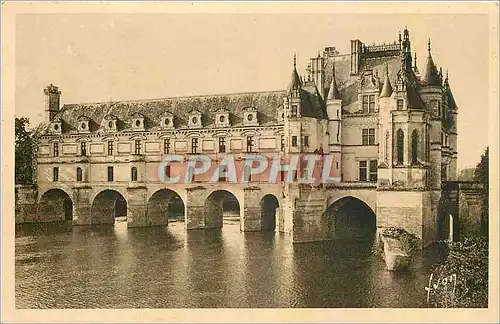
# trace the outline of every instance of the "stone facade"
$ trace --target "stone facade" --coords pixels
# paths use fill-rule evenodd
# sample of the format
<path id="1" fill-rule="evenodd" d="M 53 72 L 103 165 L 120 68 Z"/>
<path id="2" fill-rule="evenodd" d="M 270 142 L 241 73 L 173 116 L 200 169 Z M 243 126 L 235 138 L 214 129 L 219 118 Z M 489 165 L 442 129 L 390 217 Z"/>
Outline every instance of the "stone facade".
<path id="1" fill-rule="evenodd" d="M 310 60 L 306 76 L 300 77 L 294 64 L 290 85 L 283 91 L 188 97 L 138 101 L 59 105 L 60 90 L 52 85 L 45 89 L 47 118 L 39 145 L 37 166 L 38 210 L 45 215 L 65 207 L 64 199 L 72 201 L 71 212 L 66 212 L 75 224 L 110 223 L 117 214 L 118 201 L 124 200 L 129 227 L 167 224 L 170 199 L 180 199 L 184 205 L 186 229 L 222 227 L 223 195 L 229 194 L 239 203 L 241 231 L 257 231 L 273 225 L 278 231 L 290 234 L 294 242 L 323 240 L 332 238 L 333 219 L 347 201 L 358 202 L 373 212 L 378 226 L 401 226 L 429 243 L 436 238 L 438 206 L 441 194 L 441 181 L 456 180 L 457 140 L 457 108 L 448 81 L 433 62 L 430 45 L 428 57 L 421 74 L 411 53 L 409 33 L 406 29 L 393 44 L 368 46 L 357 40 L 351 41 L 351 53 L 343 55 L 331 46 Z M 247 183 L 207 182 L 212 174 L 196 176 L 191 183 L 166 184 L 161 181 L 160 161 L 167 155 L 196 156 L 202 154 L 217 162 L 230 153 L 239 164 L 251 153 L 285 156 L 293 154 L 312 153 L 333 156 L 329 175 L 341 178 L 340 182 L 316 185 L 293 183 L 269 183 L 264 180 L 269 174 L 256 175 Z M 187 178 L 185 163 L 171 163 L 169 173 Z M 267 217 L 274 217 L 275 221 L 263 220 Z"/>

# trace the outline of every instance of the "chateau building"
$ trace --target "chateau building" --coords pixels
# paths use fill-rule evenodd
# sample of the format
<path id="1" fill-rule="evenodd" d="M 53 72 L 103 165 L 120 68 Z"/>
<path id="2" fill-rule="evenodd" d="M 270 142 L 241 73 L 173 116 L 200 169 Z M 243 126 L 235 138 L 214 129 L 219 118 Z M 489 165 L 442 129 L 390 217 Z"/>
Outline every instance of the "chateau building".
<path id="1" fill-rule="evenodd" d="M 355 232 L 362 233 L 364 228 L 372 230 L 377 226 L 399 226 L 420 237 L 425 245 L 437 239 L 440 228 L 439 207 L 443 192 L 442 183 L 457 179 L 457 107 L 448 80 L 434 62 L 429 41 L 428 56 L 418 69 L 416 56 L 412 55 L 409 32 L 406 28 L 392 44 L 366 45 L 361 40 L 352 40 L 350 53 L 342 54 L 333 47 L 328 47 L 309 62 L 304 76 L 300 76 L 294 63 L 290 82 L 286 90 L 145 100 L 60 105 L 61 92 L 54 84 L 46 87 L 46 121 L 41 128 L 37 158 L 37 196 L 32 216 L 26 208 L 25 216 L 46 219 L 71 219 L 75 225 L 113 223 L 115 215 L 126 214 L 129 227 L 167 224 L 170 211 L 174 209 L 184 215 L 186 229 L 222 227 L 222 213 L 231 205 L 239 212 L 241 231 L 274 230 L 289 234 L 294 242 L 322 240 Z M 208 182 L 213 173 L 187 176 L 190 182 L 168 183 L 160 181 L 162 171 L 169 176 L 180 174 L 184 180 L 185 163 L 173 162 L 164 168 L 158 166 L 166 155 L 207 156 L 213 161 L 219 161 L 227 155 L 233 155 L 237 163 L 242 163 L 247 155 L 284 156 L 295 153 L 312 153 L 333 156 L 330 175 L 339 177 L 342 181 L 311 185 L 298 182 L 296 173 L 290 182 L 283 181 L 283 170 L 277 183 L 269 183 L 265 174 L 247 176 L 247 181 L 230 182 L 222 175 L 215 184 Z"/>

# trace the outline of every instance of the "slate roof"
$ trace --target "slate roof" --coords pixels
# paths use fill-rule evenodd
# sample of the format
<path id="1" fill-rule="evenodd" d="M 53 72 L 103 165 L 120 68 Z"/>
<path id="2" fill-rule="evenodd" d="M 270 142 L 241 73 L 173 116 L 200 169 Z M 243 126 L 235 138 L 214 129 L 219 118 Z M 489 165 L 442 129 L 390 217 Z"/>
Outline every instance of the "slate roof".
<path id="1" fill-rule="evenodd" d="M 294 64 L 288 90 L 246 93 L 181 97 L 147 100 L 125 101 L 75 104 L 65 104 L 56 116 L 62 120 L 62 127 L 63 133 L 77 133 L 78 118 L 84 116 L 90 118 L 89 127 L 91 133 L 101 128 L 104 116 L 113 115 L 118 118 L 118 131 L 127 131 L 132 129 L 132 114 L 140 113 L 144 115 L 145 130 L 154 131 L 160 129 L 161 117 L 171 113 L 174 117 L 174 127 L 179 128 L 186 128 L 188 124 L 188 118 L 189 112 L 197 110 L 201 112 L 203 127 L 215 127 L 215 112 L 222 110 L 228 110 L 231 126 L 243 126 L 243 110 L 253 106 L 258 112 L 259 125 L 270 125 L 277 124 L 278 110 L 282 109 L 283 98 L 290 94 L 290 90 L 297 91 L 300 95 L 302 108 L 301 115 L 320 119 L 327 118 L 326 107 L 324 97 L 333 96 L 342 100 L 343 112 L 347 114 L 359 112 L 358 99 L 358 92 L 360 84 L 360 75 L 371 69 L 374 80 L 384 89 L 381 94 L 386 95 L 390 93 L 391 85 L 396 85 L 395 92 L 397 87 L 397 78 L 402 65 L 401 58 L 395 50 L 381 55 L 372 53 L 361 60 L 358 75 L 350 75 L 350 55 L 339 55 L 334 58 L 329 56 L 325 62 L 324 89 L 318 89 L 313 81 L 302 81 Z M 412 68 L 405 72 L 406 91 L 409 109 L 423 109 L 424 105 L 418 92 L 419 88 L 426 85 L 441 83 L 436 67 L 429 52 L 428 62 L 419 80 Z M 450 105 L 457 107 L 450 89 L 447 94 Z M 382 83 L 385 83 L 387 74 L 390 82 L 382 87 Z M 330 93 L 332 82 L 337 86 Z M 335 64 L 335 82 L 332 76 Z"/>
<path id="2" fill-rule="evenodd" d="M 254 106 L 258 111 L 259 125 L 277 124 L 277 111 L 282 108 L 285 91 L 274 91 L 270 92 L 262 92 L 216 95 L 182 97 L 147 100 L 90 103 L 76 104 L 65 104 L 56 116 L 61 118 L 63 122 L 63 133 L 77 132 L 78 119 L 81 115 L 91 118 L 90 131 L 97 131 L 106 115 L 115 115 L 118 119 L 118 131 L 124 131 L 131 130 L 133 115 L 137 113 L 144 115 L 145 128 L 152 131 L 160 129 L 161 117 L 170 111 L 174 116 L 174 123 L 176 127 L 188 127 L 188 113 L 193 110 L 199 110 L 202 114 L 202 120 L 204 127 L 215 127 L 215 112 L 221 109 L 227 109 L 230 113 L 231 126 L 243 125 L 243 109 Z"/>

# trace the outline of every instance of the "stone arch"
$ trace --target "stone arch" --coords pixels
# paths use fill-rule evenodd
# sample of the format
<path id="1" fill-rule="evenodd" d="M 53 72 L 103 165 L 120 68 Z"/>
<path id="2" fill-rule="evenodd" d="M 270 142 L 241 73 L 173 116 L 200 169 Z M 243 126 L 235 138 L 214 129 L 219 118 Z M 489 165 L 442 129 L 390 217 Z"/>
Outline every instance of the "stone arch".
<path id="1" fill-rule="evenodd" d="M 53 188 L 49 189 L 42 194 L 39 200 L 38 207 L 38 215 L 42 221 L 54 221 L 58 220 L 62 221 L 64 220 L 71 221 L 73 217 L 73 202 L 69 194 L 65 191 L 59 188 Z"/>
<path id="2" fill-rule="evenodd" d="M 231 192 L 227 190 L 222 189 L 218 189 L 211 192 L 206 199 L 204 205 L 204 216 L 205 228 L 218 228 L 222 227 L 223 216 L 227 215 L 234 214 L 239 216 L 240 218 L 242 206 L 236 195 Z"/>
<path id="3" fill-rule="evenodd" d="M 376 229 L 376 215 L 373 209 L 366 203 L 362 200 L 353 196 L 345 196 L 338 199 L 329 205 L 325 212 L 326 217 L 329 219 L 329 228 L 331 236 L 336 239 L 372 239 L 375 237 Z"/>
<path id="4" fill-rule="evenodd" d="M 146 219 L 148 225 L 167 225 L 169 218 L 182 219 L 185 217 L 186 208 L 185 203 L 180 195 L 176 191 L 169 189 L 160 189 L 153 193 L 147 202 Z"/>
<path id="5" fill-rule="evenodd" d="M 267 194 L 262 197 L 260 202 L 261 210 L 261 230 L 266 231 L 274 231 L 276 227 L 276 223 L 277 215 L 279 212 L 279 207 L 280 207 L 278 198 L 272 194 Z"/>
<path id="6" fill-rule="evenodd" d="M 438 207 L 437 228 L 437 241 L 447 240 L 458 241 L 460 237 L 460 229 L 459 214 L 458 206 L 454 203 L 447 197 L 441 197 Z"/>
<path id="7" fill-rule="evenodd" d="M 116 217 L 123 216 L 127 216 L 127 201 L 123 195 L 119 192 L 115 190 L 111 189 L 106 189 L 99 192 L 94 198 L 91 207 L 91 224 L 110 224 L 114 223 Z"/>

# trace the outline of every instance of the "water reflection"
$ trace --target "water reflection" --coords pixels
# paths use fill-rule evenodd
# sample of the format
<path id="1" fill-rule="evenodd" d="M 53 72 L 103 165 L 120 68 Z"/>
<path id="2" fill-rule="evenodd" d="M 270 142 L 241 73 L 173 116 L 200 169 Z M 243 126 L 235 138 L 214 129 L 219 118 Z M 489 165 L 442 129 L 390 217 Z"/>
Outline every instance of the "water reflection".
<path id="1" fill-rule="evenodd" d="M 422 263 L 410 272 L 394 273 L 385 270 L 385 264 L 377 257 L 371 256 L 371 240 L 322 242 L 292 245 L 286 234 L 269 232 L 240 233 L 238 222 L 226 222 L 222 230 L 199 230 L 185 231 L 183 222 L 173 222 L 167 227 L 127 228 L 125 222 L 118 222 L 113 225 L 81 226 L 73 227 L 68 223 L 27 225 L 16 228 L 16 307 L 21 308 L 114 308 L 253 307 L 425 307 L 426 265 Z"/>

